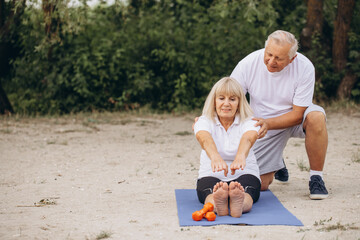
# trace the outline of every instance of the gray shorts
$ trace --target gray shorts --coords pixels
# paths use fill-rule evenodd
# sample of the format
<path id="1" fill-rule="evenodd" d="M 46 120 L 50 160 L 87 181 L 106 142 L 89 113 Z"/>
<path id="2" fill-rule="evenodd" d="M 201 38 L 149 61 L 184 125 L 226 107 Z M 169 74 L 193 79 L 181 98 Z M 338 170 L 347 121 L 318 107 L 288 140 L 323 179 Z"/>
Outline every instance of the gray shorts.
<path id="1" fill-rule="evenodd" d="M 254 152 L 259 166 L 260 171 L 260 175 L 276 171 L 284 167 L 283 156 L 283 151 L 286 145 L 288 140 L 292 137 L 297 138 L 305 138 L 305 133 L 303 127 L 304 120 L 305 120 L 308 113 L 315 111 L 321 111 L 326 117 L 325 111 L 322 107 L 313 104 L 308 107 L 304 113 L 303 120 L 302 124 L 298 125 L 288 128 L 280 130 L 276 130 L 276 134 L 270 136 L 266 136 L 263 138 L 256 141 L 253 147 Z"/>

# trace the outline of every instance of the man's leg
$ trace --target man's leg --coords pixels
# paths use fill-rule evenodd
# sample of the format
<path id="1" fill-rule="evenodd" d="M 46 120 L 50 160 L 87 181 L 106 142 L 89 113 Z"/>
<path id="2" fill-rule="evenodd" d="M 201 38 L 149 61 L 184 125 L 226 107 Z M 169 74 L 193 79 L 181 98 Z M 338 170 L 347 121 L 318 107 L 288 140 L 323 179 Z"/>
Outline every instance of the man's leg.
<path id="1" fill-rule="evenodd" d="M 263 191 L 268 190 L 269 186 L 272 182 L 273 181 L 275 172 L 271 172 L 269 173 L 263 174 L 260 176 L 261 180 L 261 191 Z"/>
<path id="2" fill-rule="evenodd" d="M 323 199 L 329 196 L 322 178 L 322 173 L 325 161 L 326 154 L 328 143 L 328 136 L 326 126 L 326 120 L 325 116 L 322 112 L 318 111 L 314 111 L 309 113 L 308 113 L 304 122 L 303 126 L 306 133 L 305 141 L 305 145 L 307 153 L 309 159 L 310 169 L 310 180 L 309 184 L 310 192 L 310 199 Z M 316 171 L 315 175 L 312 174 Z"/>
<path id="3" fill-rule="evenodd" d="M 275 179 L 279 181 L 284 183 L 288 182 L 289 176 L 288 170 L 285 164 L 284 159 L 281 160 L 284 162 L 285 167 L 275 172 Z"/>
<path id="4" fill-rule="evenodd" d="M 292 134 L 292 127 L 284 130 L 280 131 L 273 135 L 257 140 L 254 145 L 253 148 L 259 166 L 261 182 L 261 190 L 263 191 L 268 189 L 270 184 L 273 182 L 275 172 L 285 167 L 283 160 L 283 151 L 286 145 L 288 140 Z M 302 136 L 305 136 L 301 129 Z"/>
<path id="5" fill-rule="evenodd" d="M 326 154 L 328 143 L 328 136 L 326 126 L 326 120 L 324 114 L 321 112 L 315 111 L 309 113 L 306 117 L 303 126 L 306 133 L 305 141 L 305 145 L 307 153 L 309 159 L 310 169 L 317 171 L 322 171 L 324 166 Z"/>

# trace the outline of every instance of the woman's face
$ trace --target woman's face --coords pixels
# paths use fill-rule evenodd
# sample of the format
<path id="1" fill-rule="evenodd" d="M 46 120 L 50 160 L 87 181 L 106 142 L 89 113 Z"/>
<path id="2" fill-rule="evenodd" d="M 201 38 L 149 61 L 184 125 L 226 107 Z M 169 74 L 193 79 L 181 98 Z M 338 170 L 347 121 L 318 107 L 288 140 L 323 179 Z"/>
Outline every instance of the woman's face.
<path id="1" fill-rule="evenodd" d="M 239 103 L 239 98 L 235 96 L 232 96 L 224 94 L 220 94 L 216 96 L 215 103 L 215 107 L 217 114 L 219 117 L 220 118 L 234 118 L 235 115 L 237 111 Z"/>

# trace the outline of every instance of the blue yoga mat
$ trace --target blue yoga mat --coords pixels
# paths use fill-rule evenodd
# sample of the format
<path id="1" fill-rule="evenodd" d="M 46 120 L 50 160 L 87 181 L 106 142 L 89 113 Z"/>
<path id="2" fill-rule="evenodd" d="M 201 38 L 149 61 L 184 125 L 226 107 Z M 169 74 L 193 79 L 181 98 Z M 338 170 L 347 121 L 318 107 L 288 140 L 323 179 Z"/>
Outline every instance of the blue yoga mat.
<path id="1" fill-rule="evenodd" d="M 202 209 L 203 205 L 198 200 L 196 190 L 192 189 L 176 189 L 175 191 L 179 221 L 180 226 L 205 226 L 231 224 L 235 225 L 239 224 L 252 225 L 280 225 L 303 226 L 302 222 L 299 220 L 283 206 L 274 194 L 270 191 L 261 191 L 259 200 L 253 205 L 252 209 L 249 213 L 245 213 L 239 218 L 234 218 L 230 216 L 217 216 L 216 220 L 211 222 L 204 219 L 200 221 L 194 221 L 192 218 L 192 212 Z"/>

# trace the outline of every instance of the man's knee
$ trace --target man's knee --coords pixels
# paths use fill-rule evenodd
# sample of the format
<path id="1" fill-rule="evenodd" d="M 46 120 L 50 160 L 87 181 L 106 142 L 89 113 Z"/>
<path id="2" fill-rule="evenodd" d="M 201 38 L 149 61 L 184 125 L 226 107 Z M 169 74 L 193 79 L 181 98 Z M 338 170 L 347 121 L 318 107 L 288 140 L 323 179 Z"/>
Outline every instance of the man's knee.
<path id="1" fill-rule="evenodd" d="M 319 111 L 314 111 L 307 114 L 304 124 L 304 128 L 306 132 L 308 130 L 310 129 L 319 131 L 326 130 L 326 119 L 325 114 Z"/>
<path id="2" fill-rule="evenodd" d="M 261 191 L 263 191 L 268 190 L 269 186 L 273 181 L 274 177 L 274 173 L 276 172 L 272 172 L 270 173 L 264 174 L 260 176 L 261 180 Z"/>
<path id="3" fill-rule="evenodd" d="M 267 183 L 263 182 L 261 184 L 261 191 L 265 191 L 268 190 L 269 186 L 270 185 L 272 181 L 270 182 L 265 182 Z"/>

